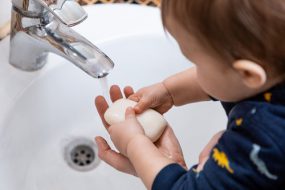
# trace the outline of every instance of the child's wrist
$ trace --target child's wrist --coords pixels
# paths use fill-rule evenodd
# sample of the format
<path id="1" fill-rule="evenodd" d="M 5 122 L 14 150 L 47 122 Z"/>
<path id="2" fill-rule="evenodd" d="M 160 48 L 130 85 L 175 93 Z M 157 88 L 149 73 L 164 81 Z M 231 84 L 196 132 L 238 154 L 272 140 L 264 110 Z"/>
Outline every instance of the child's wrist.
<path id="1" fill-rule="evenodd" d="M 145 142 L 150 141 L 150 139 L 146 136 L 142 134 L 138 134 L 129 141 L 126 148 L 126 156 L 129 157 L 130 157 L 134 150 L 138 149 L 139 148 L 143 148 Z"/>
<path id="2" fill-rule="evenodd" d="M 161 83 L 165 89 L 168 95 L 171 99 L 172 104 L 175 105 L 174 98 L 172 94 L 170 89 L 169 88 L 167 84 L 167 79 L 165 79 L 165 80 L 161 82 Z"/>

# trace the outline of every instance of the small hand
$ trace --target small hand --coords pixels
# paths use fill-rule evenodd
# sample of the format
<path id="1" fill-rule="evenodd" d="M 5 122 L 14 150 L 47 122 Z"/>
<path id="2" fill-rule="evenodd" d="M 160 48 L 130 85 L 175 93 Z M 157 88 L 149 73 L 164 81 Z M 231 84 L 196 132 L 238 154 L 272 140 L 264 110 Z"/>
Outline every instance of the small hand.
<path id="1" fill-rule="evenodd" d="M 146 109 L 151 108 L 157 111 L 162 114 L 166 112 L 174 105 L 172 97 L 166 88 L 163 84 L 164 83 L 158 83 L 147 87 L 145 87 L 139 90 L 135 93 L 129 96 L 128 98 L 139 103 L 134 107 L 136 113 L 141 113 L 146 110 Z"/>
<path id="2" fill-rule="evenodd" d="M 125 156 L 127 156 L 127 148 L 129 144 L 132 140 L 137 138 L 139 136 L 145 136 L 144 130 L 140 124 L 137 119 L 134 111 L 133 108 L 129 107 L 126 111 L 125 116 L 125 120 L 119 123 L 114 124 L 110 126 L 109 125 L 108 132 L 109 134 L 113 143 L 116 147 L 119 152 Z"/>
<path id="3" fill-rule="evenodd" d="M 134 175 L 136 175 L 136 172 L 133 166 L 127 157 L 122 154 L 112 150 L 104 138 L 100 137 L 96 137 L 96 141 L 98 145 L 99 151 L 99 157 L 104 161 L 116 169 L 122 172 Z M 167 157 L 178 163 L 186 169 L 186 166 L 182 152 L 178 141 L 171 128 L 167 126 L 164 132 L 159 140 L 155 144 L 159 150 Z M 109 126 L 106 122 L 104 118 L 104 114 L 108 107 L 106 100 L 101 96 L 97 96 L 95 102 L 97 110 L 99 114 L 106 129 L 108 130 Z M 118 99 L 123 98 L 119 86 L 112 86 L 110 90 L 111 101 L 115 101 Z M 133 89 L 130 87 L 125 87 L 124 92 L 125 96 L 128 97 L 133 94 Z"/>

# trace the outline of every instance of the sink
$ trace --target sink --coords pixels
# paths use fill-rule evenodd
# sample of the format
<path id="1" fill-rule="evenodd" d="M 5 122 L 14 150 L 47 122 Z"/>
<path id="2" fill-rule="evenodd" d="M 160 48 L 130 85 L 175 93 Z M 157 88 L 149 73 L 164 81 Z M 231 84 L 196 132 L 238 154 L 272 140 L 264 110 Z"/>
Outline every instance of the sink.
<path id="1" fill-rule="evenodd" d="M 1 102 L 5 106 L 1 108 L 0 127 L 0 189 L 19 190 L 76 190 L 80 189 L 89 190 L 134 189 L 141 190 L 145 188 L 139 179 L 116 171 L 98 158 L 94 137 L 100 135 L 107 138 L 111 142 L 106 131 L 102 125 L 94 105 L 94 98 L 104 92 L 101 86 L 102 81 L 92 78 L 65 60 L 54 55 L 49 56 L 49 63 L 40 71 L 29 73 L 17 70 L 7 63 L 9 43 L 6 39 L 0 43 L 0 49 L 5 49 L 0 55 L 1 65 L 3 74 L 0 79 L 1 88 L 0 92 Z M 131 5 L 96 5 L 85 8 L 89 15 L 88 20 L 75 28 L 106 53 L 115 63 L 115 68 L 107 77 L 109 85 L 118 84 L 122 87 L 130 85 L 136 89 L 163 80 L 165 77 L 193 66 L 190 62 L 185 59 L 173 39 L 164 33 L 161 23 L 158 9 Z M 199 153 L 214 133 L 226 127 L 226 118 L 223 110 L 218 102 L 203 102 L 174 108 L 164 116 L 173 128 L 179 140 L 184 151 L 186 161 L 189 166 L 197 162 Z M 70 155 L 73 162 L 77 158 L 80 165 L 80 159 L 88 159 L 88 149 L 80 149 L 78 153 L 72 149 L 78 145 L 85 145 L 92 148 L 94 154 L 90 162 L 95 163 L 92 167 L 87 167 L 83 170 L 78 170 L 70 164 Z"/>

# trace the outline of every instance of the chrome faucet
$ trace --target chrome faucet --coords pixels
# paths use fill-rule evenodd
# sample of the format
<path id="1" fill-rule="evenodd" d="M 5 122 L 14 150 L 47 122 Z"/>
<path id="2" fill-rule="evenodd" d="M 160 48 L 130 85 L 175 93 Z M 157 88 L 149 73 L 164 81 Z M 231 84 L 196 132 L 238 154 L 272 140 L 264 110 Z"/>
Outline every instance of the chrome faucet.
<path id="1" fill-rule="evenodd" d="M 69 27 L 79 24 L 88 17 L 83 8 L 74 0 L 12 0 L 13 7 L 12 9 L 10 49 L 10 64 L 20 69 L 27 71 L 33 71 L 42 68 L 45 64 L 47 59 L 47 55 L 49 52 L 57 54 L 67 59 L 73 63 L 91 76 L 97 78 L 105 77 L 114 68 L 114 62 L 98 48 L 82 36 Z"/>

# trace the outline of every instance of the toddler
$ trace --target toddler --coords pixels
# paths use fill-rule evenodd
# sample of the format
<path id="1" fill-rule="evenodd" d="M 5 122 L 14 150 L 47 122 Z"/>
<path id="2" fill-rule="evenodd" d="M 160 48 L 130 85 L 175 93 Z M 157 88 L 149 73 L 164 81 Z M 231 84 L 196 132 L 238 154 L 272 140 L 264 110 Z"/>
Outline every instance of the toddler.
<path id="1" fill-rule="evenodd" d="M 125 96 L 139 103 L 133 108 L 128 108 L 125 121 L 109 127 L 102 116 L 108 107 L 104 98 L 100 96 L 96 98 L 96 107 L 111 138 L 119 153 L 111 149 L 105 140 L 101 137 L 95 137 L 99 147 L 99 154 L 102 160 L 121 171 L 138 176 L 144 183 L 147 189 L 160 190 L 256 190 L 285 190 L 285 85 L 284 81 L 285 67 L 285 0 L 163 0 L 161 5 L 163 25 L 177 41 L 183 54 L 196 65 L 161 82 L 141 89 L 136 92 L 129 86 L 124 89 Z M 221 102 L 228 116 L 228 122 L 226 130 L 216 134 L 203 151 L 199 159 L 199 163 L 187 170 L 179 144 L 171 128 L 167 127 L 159 141 L 154 144 L 145 136 L 142 128 L 134 116 L 149 108 L 155 109 L 163 114 L 173 107 L 204 100 L 215 100 Z M 123 97 L 118 86 L 113 86 L 109 91 L 113 101 Z"/>

